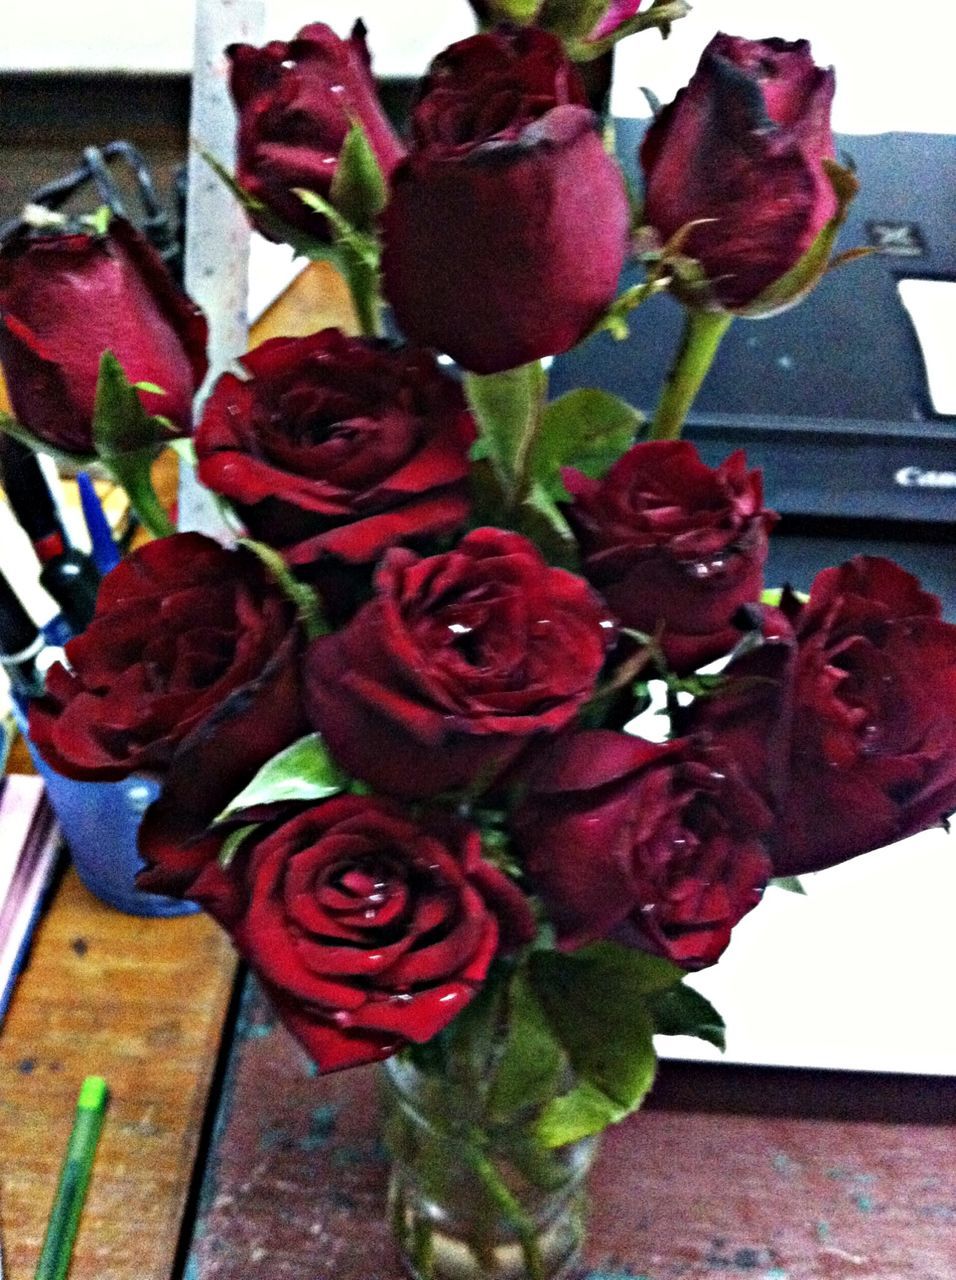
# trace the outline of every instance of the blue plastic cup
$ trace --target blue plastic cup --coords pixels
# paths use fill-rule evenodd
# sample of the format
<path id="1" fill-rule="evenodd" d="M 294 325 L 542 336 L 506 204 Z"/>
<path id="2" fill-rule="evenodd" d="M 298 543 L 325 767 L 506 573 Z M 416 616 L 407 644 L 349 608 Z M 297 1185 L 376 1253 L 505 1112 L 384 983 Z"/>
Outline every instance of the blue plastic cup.
<path id="1" fill-rule="evenodd" d="M 145 865 L 137 849 L 137 833 L 144 812 L 159 792 L 158 784 L 136 775 L 119 782 L 78 782 L 57 773 L 39 755 L 27 736 L 22 707 L 17 707 L 17 717 L 38 774 L 43 778 L 48 798 L 55 813 L 78 876 L 88 890 L 104 903 L 124 913 L 142 916 L 177 916 L 198 911 L 198 904 L 139 890 L 134 878 Z"/>

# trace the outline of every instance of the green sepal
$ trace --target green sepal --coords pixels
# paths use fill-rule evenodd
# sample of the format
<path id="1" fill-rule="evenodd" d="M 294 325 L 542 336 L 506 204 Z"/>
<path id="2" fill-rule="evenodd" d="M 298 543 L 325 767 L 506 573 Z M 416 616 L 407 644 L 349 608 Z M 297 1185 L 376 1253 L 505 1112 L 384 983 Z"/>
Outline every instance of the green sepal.
<path id="1" fill-rule="evenodd" d="M 215 819 L 214 825 L 222 823 L 238 813 L 262 806 L 291 801 L 314 801 L 326 799 L 343 791 L 348 785 L 349 780 L 332 758 L 319 734 L 313 733 L 300 739 L 266 762 L 247 785 Z"/>
<path id="2" fill-rule="evenodd" d="M 631 313 L 646 301 L 657 294 L 667 290 L 669 283 L 668 277 L 662 274 L 654 274 L 642 283 L 631 286 L 615 298 L 591 330 L 588 337 L 604 331 L 608 331 L 617 342 L 625 340 L 630 337 L 629 317 Z M 635 219 L 640 216 L 639 211 L 635 209 Z"/>
<path id="3" fill-rule="evenodd" d="M 638 32 L 655 27 L 659 29 L 663 38 L 669 36 L 672 23 L 687 15 L 691 10 L 691 5 L 685 0 L 656 0 L 650 8 L 627 20 L 608 36 L 600 40 L 572 39 L 565 42 L 568 55 L 575 61 L 588 61 L 596 59 L 609 51 L 618 41 Z"/>
<path id="4" fill-rule="evenodd" d="M 92 427 L 93 440 L 98 458 L 127 493 L 132 507 L 143 526 L 155 537 L 164 537 L 175 533 L 175 528 L 153 489 L 151 473 L 152 464 L 161 448 L 170 442 L 170 424 L 166 418 L 149 414 L 143 406 L 135 386 L 129 382 L 120 363 L 113 353 L 107 350 L 101 356 L 96 389 Z"/>
<path id="5" fill-rule="evenodd" d="M 314 261 L 329 261 L 341 269 L 340 254 L 336 246 L 311 236 L 290 225 L 273 213 L 267 205 L 242 187 L 222 164 L 204 148 L 198 147 L 199 154 L 231 192 L 243 208 L 273 239 L 289 245 L 296 254 L 304 256 Z"/>
<path id="6" fill-rule="evenodd" d="M 725 1047 L 725 1025 L 720 1015 L 710 1002 L 694 989 L 682 982 L 649 996 L 648 1002 L 656 1033 L 662 1035 L 687 1035 L 706 1041 L 723 1051 Z"/>
<path id="7" fill-rule="evenodd" d="M 492 23 L 499 22 L 509 22 L 519 25 L 529 25 L 535 23 L 541 4 L 541 0 L 491 0 L 489 7 L 491 11 Z"/>
<path id="8" fill-rule="evenodd" d="M 538 1135 L 547 1146 L 557 1146 L 597 1132 L 638 1108 L 654 1080 L 656 1065 L 653 1037 L 655 1029 L 647 998 L 678 983 L 684 972 L 666 960 L 610 943 L 599 943 L 570 954 L 537 950 L 529 957 L 529 972 L 534 993 L 544 1009 L 555 1038 L 560 1043 L 579 1082 L 573 1090 L 547 1104 L 538 1123 Z"/>
<path id="9" fill-rule="evenodd" d="M 261 823 L 252 823 L 244 825 L 229 833 L 221 845 L 217 860 L 221 869 L 228 870 L 235 858 L 241 846 L 249 835 L 260 828 Z"/>
<path id="10" fill-rule="evenodd" d="M 90 213 L 81 216 L 79 220 L 94 235 L 102 237 L 107 235 L 113 216 L 112 210 L 106 205 L 101 205 Z"/>
<path id="11" fill-rule="evenodd" d="M 288 565 L 274 548 L 253 539 L 240 538 L 237 544 L 250 550 L 265 566 L 287 597 L 296 607 L 298 615 L 309 640 L 328 634 L 329 628 L 323 616 L 318 596 L 310 587 L 296 579 Z"/>
<path id="12" fill-rule="evenodd" d="M 806 896 L 806 890 L 798 877 L 794 876 L 785 876 L 783 877 L 774 877 L 769 881 L 769 885 L 784 891 L 792 893 L 801 896 Z"/>
<path id="13" fill-rule="evenodd" d="M 353 225 L 332 203 L 316 193 L 300 188 L 294 188 L 295 193 L 310 208 L 322 214 L 328 220 L 338 255 L 336 259 L 337 266 L 347 282 L 363 336 L 369 337 L 378 335 L 381 304 L 379 285 L 379 272 L 381 248 L 378 238 L 374 233 Z"/>
<path id="14" fill-rule="evenodd" d="M 354 228 L 366 231 L 371 230 L 387 201 L 387 187 L 373 149 L 360 122 L 353 120 L 340 151 L 330 190 L 330 202 Z"/>

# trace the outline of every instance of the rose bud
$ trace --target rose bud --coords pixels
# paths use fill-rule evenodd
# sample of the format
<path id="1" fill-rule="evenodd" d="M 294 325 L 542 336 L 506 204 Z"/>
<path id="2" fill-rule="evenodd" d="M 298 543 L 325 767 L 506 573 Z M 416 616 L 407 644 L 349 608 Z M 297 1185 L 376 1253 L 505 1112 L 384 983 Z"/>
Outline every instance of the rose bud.
<path id="1" fill-rule="evenodd" d="M 384 1058 L 411 1042 L 423 1043 L 447 1025 L 474 996 L 498 950 L 527 943 L 534 934 L 534 922 L 523 894 L 501 872 L 482 860 L 479 832 L 463 823 L 422 826 L 391 804 L 369 797 L 341 796 L 250 835 L 227 875 L 238 880 L 243 907 L 230 929 L 237 947 L 265 985 L 278 1013 L 324 1072 Z"/>
<path id="2" fill-rule="evenodd" d="M 12 407 L 19 422 L 39 441 L 57 451 L 87 456 L 93 453 L 92 422 L 100 359 L 107 349 L 116 356 L 130 382 L 149 382 L 161 388 L 163 393 L 138 392 L 146 410 L 167 418 L 182 435 L 191 432 L 193 395 L 205 375 L 207 326 L 203 315 L 177 287 L 158 255 L 140 234 L 122 218 L 113 218 L 105 234 L 20 233 L 0 248 L 0 357 Z"/>
<path id="3" fill-rule="evenodd" d="M 793 278 L 782 280 L 800 262 L 831 220 L 842 218 L 842 208 L 856 189 L 851 176 L 836 165 L 829 113 L 835 85 L 833 70 L 815 67 L 807 41 L 748 40 L 719 33 L 709 44 L 690 83 L 658 115 L 647 131 L 640 156 L 645 178 L 644 220 L 665 243 L 691 223 L 700 221 L 682 242 L 681 252 L 699 261 L 707 281 L 680 294 L 691 306 L 754 315 L 769 314 L 799 300 L 825 269 L 828 252 Z"/>
<path id="4" fill-rule="evenodd" d="M 201 482 L 230 500 L 255 538 L 281 549 L 289 563 L 305 565 L 329 554 L 355 564 L 374 562 L 389 545 L 451 533 L 463 524 L 468 514 L 468 452 L 476 431 L 458 382 L 440 370 L 431 354 L 391 347 L 387 342 L 347 337 L 332 328 L 307 337 L 270 339 L 240 360 L 247 379 L 225 374 L 208 400 L 195 439 Z"/>
<path id="5" fill-rule="evenodd" d="M 716 468 L 705 466 L 691 442 L 653 441 L 632 446 L 599 481 L 568 468 L 561 473 L 573 503 L 565 511 L 581 547 L 585 576 L 598 588 L 623 626 L 657 636 L 669 665 L 678 672 L 686 672 L 730 651 L 741 636 L 733 620 L 742 605 L 759 602 L 768 547 L 768 532 L 777 517 L 764 508 L 760 471 L 747 472 L 743 452 L 736 452 Z"/>
<path id="6" fill-rule="evenodd" d="M 956 626 L 942 621 L 940 600 L 921 589 L 916 579 L 889 560 L 860 556 L 839 567 L 822 571 L 813 582 L 808 605 L 787 601 L 798 642 L 789 787 L 773 851 L 776 873 L 795 874 L 821 869 L 928 828 L 956 810 Z"/>
<path id="7" fill-rule="evenodd" d="M 526 0 L 468 0 L 481 23 L 488 25 L 498 22 L 531 23 L 565 37 L 578 38 L 587 43 L 597 42 L 611 36 L 636 15 L 643 0 L 607 0 L 602 10 L 590 0 L 578 0 L 576 6 L 573 0 L 540 0 L 536 10 L 530 10 Z"/>
<path id="8" fill-rule="evenodd" d="M 689 970 L 713 964 L 727 946 L 733 926 L 758 902 L 771 870 L 764 841 L 773 817 L 763 802 L 743 780 L 729 757 L 697 739 L 681 739 L 661 745 L 603 729 L 569 735 L 546 748 L 532 768 L 530 787 L 512 822 L 526 871 L 542 897 L 562 947 L 570 950 L 605 936 L 662 956 Z"/>
<path id="9" fill-rule="evenodd" d="M 445 351 L 468 370 L 487 375 L 570 349 L 589 332 L 613 298 L 627 248 L 630 213 L 623 177 L 605 150 L 577 71 L 566 59 L 557 38 L 533 28 L 499 30 L 454 44 L 433 62 L 412 118 L 413 149 L 393 175 L 392 197 L 382 216 L 384 289 L 400 328 L 413 342 Z"/>
<path id="10" fill-rule="evenodd" d="M 320 240 L 329 240 L 326 218 L 308 208 L 294 190 L 299 187 L 329 198 L 342 146 L 353 120 L 361 125 L 386 180 L 404 151 L 378 101 L 362 22 L 356 23 L 348 40 L 342 40 L 327 26 L 319 22 L 304 27 L 291 42 L 272 41 L 261 48 L 235 43 L 226 50 L 231 61 L 230 87 L 238 113 L 236 181 L 287 225 Z M 272 240 L 280 237 L 265 218 L 256 222 L 257 229 Z"/>
<path id="11" fill-rule="evenodd" d="M 229 718 L 232 700 L 250 708 L 262 683 L 269 685 L 283 666 L 296 663 L 299 640 L 294 609 L 250 551 L 228 551 L 201 534 L 183 533 L 149 543 L 125 558 L 102 582 L 93 619 L 85 632 L 66 643 L 69 669 L 56 663 L 48 672 L 46 694 L 30 707 L 30 737 L 44 759 L 62 774 L 81 780 L 117 780 L 139 770 L 162 771 L 168 767 L 178 744 L 211 717 Z M 277 700 L 269 715 L 286 718 L 288 709 Z M 267 735 L 267 729 L 252 720 L 245 731 Z"/>
<path id="12" fill-rule="evenodd" d="M 604 604 L 580 577 L 549 567 L 533 544 L 518 534 L 481 528 L 468 534 L 454 551 L 424 559 L 402 548 L 388 552 L 376 576 L 376 595 L 342 630 L 314 641 L 305 656 L 306 711 L 341 766 L 377 789 L 406 797 L 427 797 L 455 788 L 487 784 L 536 736 L 566 727 L 592 693 L 614 633 Z"/>

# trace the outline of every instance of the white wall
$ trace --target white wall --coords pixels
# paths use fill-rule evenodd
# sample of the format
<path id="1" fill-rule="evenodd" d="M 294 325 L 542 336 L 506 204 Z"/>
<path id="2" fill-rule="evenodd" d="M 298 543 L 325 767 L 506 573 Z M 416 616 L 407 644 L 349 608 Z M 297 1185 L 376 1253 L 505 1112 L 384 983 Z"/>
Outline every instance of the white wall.
<path id="1" fill-rule="evenodd" d="M 692 15 L 676 25 L 667 43 L 652 32 L 621 46 L 614 102 L 620 114 L 643 113 L 639 84 L 647 84 L 666 102 L 690 75 L 703 46 L 717 28 L 747 36 L 808 36 L 819 61 L 832 62 L 838 69 L 837 127 L 847 132 L 907 128 L 956 133 L 956 94 L 952 86 L 952 55 L 956 26 L 952 0 L 923 0 L 919 5 L 874 3 L 870 0 L 696 0 Z M 190 64 L 195 0 L 163 0 L 144 17 L 142 6 L 125 0 L 47 0 L 40 6 L 7 2 L 4 6 L 0 69 L 40 70 L 58 68 L 185 70 Z M 416 74 L 440 48 L 474 29 L 467 0 L 267 0 L 269 37 L 287 37 L 308 21 L 325 20 L 343 34 L 360 13 L 368 23 L 377 72 L 386 75 Z"/>

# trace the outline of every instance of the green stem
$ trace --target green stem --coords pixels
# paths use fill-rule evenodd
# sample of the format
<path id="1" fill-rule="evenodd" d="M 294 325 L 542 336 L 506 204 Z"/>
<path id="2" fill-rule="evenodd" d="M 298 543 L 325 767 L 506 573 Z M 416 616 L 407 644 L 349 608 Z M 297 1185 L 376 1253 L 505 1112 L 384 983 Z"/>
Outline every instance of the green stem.
<path id="1" fill-rule="evenodd" d="M 491 1161 L 473 1143 L 465 1146 L 465 1157 L 491 1199 L 520 1240 L 528 1280 L 546 1280 L 544 1265 L 533 1222 L 524 1211 L 515 1196 L 510 1192 Z"/>
<path id="2" fill-rule="evenodd" d="M 731 314 L 688 309 L 680 348 L 663 387 L 649 435 L 652 440 L 678 439 L 686 417 L 710 368 L 722 338 L 733 318 Z"/>
<path id="3" fill-rule="evenodd" d="M 380 337 L 380 311 L 378 270 L 351 248 L 347 241 L 339 244 L 341 263 L 345 279 L 350 292 L 358 321 L 361 337 Z"/>

